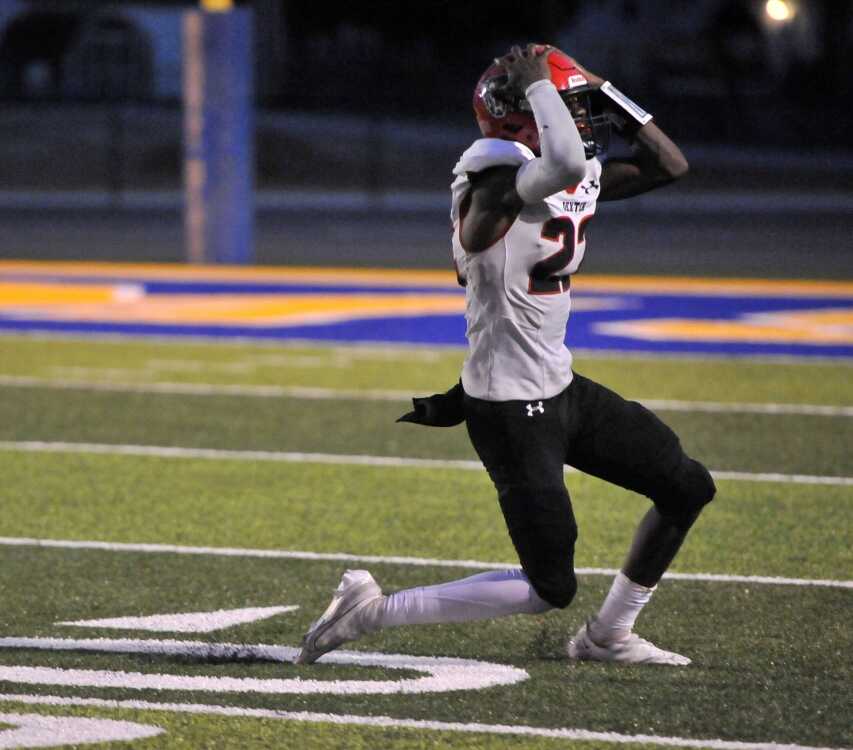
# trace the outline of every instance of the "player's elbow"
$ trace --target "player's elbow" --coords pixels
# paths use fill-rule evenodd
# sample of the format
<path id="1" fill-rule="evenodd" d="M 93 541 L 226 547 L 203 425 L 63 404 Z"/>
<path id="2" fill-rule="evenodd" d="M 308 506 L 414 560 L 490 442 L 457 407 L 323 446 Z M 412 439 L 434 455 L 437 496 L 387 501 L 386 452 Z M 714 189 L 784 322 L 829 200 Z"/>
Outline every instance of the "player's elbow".
<path id="1" fill-rule="evenodd" d="M 689 163 L 683 155 L 679 153 L 676 157 L 675 155 L 666 166 L 667 176 L 672 180 L 682 179 L 689 171 Z"/>
<path id="2" fill-rule="evenodd" d="M 566 185 L 574 185 L 579 183 L 586 177 L 586 168 L 585 161 L 578 163 L 573 163 L 570 169 L 567 170 L 567 174 L 565 182 Z"/>
<path id="3" fill-rule="evenodd" d="M 647 173 L 651 180 L 651 187 L 660 187 L 671 183 L 685 176 L 689 170 L 688 162 L 683 157 L 679 158 L 668 159 L 657 164 L 650 168 Z"/>
<path id="4" fill-rule="evenodd" d="M 649 175 L 659 183 L 665 184 L 684 177 L 689 171 L 688 161 L 680 149 L 673 145 L 667 148 L 661 148 L 654 157 L 640 160 L 643 164 L 643 171 L 647 171 Z"/>
<path id="5" fill-rule="evenodd" d="M 568 152 L 564 152 L 559 160 L 556 160 L 553 171 L 557 174 L 556 179 L 562 186 L 577 184 L 584 179 L 586 172 L 585 156 L 583 154 L 579 155 Z"/>
<path id="6" fill-rule="evenodd" d="M 671 181 L 679 179 L 685 176 L 689 170 L 689 165 L 687 160 L 682 151 L 673 144 L 671 148 L 666 149 L 662 149 L 658 161 L 658 168 L 663 178 L 667 181 Z"/>

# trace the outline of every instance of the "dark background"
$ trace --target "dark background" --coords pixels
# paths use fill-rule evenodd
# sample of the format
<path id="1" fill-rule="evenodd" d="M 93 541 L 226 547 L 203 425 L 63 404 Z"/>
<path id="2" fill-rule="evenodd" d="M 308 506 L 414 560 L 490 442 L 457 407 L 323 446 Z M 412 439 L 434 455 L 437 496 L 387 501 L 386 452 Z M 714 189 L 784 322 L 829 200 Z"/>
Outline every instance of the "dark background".
<path id="1" fill-rule="evenodd" d="M 454 161 L 478 133 L 469 107 L 473 86 L 483 69 L 512 43 L 553 42 L 636 98 L 683 148 L 692 164 L 686 180 L 642 201 L 602 207 L 588 267 L 600 270 L 790 276 L 849 276 L 853 197 L 852 2 L 791 0 L 794 17 L 787 25 L 770 22 L 764 0 L 601 0 L 366 2 L 335 3 L 300 0 L 259 0 L 249 4 L 254 11 L 255 181 L 258 188 L 257 260 L 266 263 L 326 263 L 442 266 L 447 260 L 447 186 Z M 180 15 L 191 3 L 0 0 L 0 256 L 154 260 L 183 259 L 181 215 L 182 154 L 180 88 Z"/>

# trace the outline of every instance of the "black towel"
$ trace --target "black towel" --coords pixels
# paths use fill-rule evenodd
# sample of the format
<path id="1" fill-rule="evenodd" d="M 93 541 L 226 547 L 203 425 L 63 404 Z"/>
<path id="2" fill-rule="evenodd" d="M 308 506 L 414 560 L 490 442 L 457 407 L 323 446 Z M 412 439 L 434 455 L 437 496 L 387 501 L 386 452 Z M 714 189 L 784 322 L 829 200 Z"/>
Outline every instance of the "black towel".
<path id="1" fill-rule="evenodd" d="M 396 422 L 410 422 L 427 426 L 448 427 L 456 426 L 464 421 L 464 392 L 460 381 L 445 393 L 435 394 L 429 397 L 413 398 L 414 410 L 407 413 L 398 418 Z"/>

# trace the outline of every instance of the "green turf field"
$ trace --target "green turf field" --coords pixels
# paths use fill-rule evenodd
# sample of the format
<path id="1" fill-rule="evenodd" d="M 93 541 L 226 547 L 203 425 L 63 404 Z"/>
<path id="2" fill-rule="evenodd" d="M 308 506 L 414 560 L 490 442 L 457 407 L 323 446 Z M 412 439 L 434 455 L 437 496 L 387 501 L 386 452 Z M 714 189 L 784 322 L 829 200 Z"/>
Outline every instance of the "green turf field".
<path id="1" fill-rule="evenodd" d="M 647 500 L 575 473 L 566 475 L 581 530 L 576 563 L 585 569 L 578 597 L 566 611 L 478 623 L 388 630 L 352 645 L 348 651 L 475 660 L 524 670 L 524 681 L 481 688 L 460 683 L 451 691 L 401 692 L 425 677 L 414 667 L 352 662 L 300 666 L 260 656 L 252 644 L 292 646 L 323 608 L 345 567 L 368 567 L 388 591 L 468 575 L 490 563 L 514 562 L 489 480 L 477 467 L 463 427 L 441 430 L 393 423 L 406 406 L 405 394 L 444 390 L 459 376 L 460 350 L 83 340 L 2 336 L 0 340 L 0 651 L 0 726 L 20 726 L 24 714 L 106 719 L 162 728 L 157 736 L 98 747 L 179 748 L 522 748 L 659 746 L 665 737 L 677 748 L 697 739 L 840 748 L 853 746 L 850 718 L 853 482 L 852 368 L 837 361 L 802 363 L 709 359 L 576 356 L 577 370 L 635 399 L 716 402 L 713 410 L 681 404 L 658 411 L 718 477 L 718 497 L 705 512 L 672 569 L 691 576 L 665 581 L 638 623 L 641 634 L 694 658 L 686 669 L 574 665 L 563 656 L 565 640 L 598 606 L 622 557 Z M 206 633 L 72 626 L 60 622 L 294 605 L 296 610 Z M 51 648 L 47 638 L 148 641 L 146 653 L 117 653 L 110 646 Z M 243 652 L 186 654 L 150 646 L 153 640 L 245 645 Z M 752 407 L 771 404 L 832 407 L 771 412 Z M 802 585 L 744 576 L 796 578 Z M 707 574 L 741 576 L 735 580 L 711 580 Z M 105 684 L 86 684 L 92 675 L 104 675 Z M 146 687 L 129 687 L 130 674 Z"/>

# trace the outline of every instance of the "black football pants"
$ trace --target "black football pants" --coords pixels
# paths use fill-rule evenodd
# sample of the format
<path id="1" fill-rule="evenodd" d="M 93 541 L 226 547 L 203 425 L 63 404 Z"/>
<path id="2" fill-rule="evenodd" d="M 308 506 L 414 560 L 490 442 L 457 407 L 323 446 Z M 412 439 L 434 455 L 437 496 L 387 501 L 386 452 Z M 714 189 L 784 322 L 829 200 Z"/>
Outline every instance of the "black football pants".
<path id="1" fill-rule="evenodd" d="M 563 475 L 564 464 L 651 498 L 663 515 L 675 517 L 692 512 L 690 494 L 708 496 L 699 503 L 699 508 L 713 496 L 713 483 L 703 466 L 686 456 L 675 433 L 649 410 L 576 373 L 567 390 L 547 400 L 490 402 L 465 395 L 465 418 L 470 439 L 497 489 L 500 505 L 522 566 L 538 595 L 556 607 L 566 607 L 576 592 L 573 560 L 577 529 Z"/>

